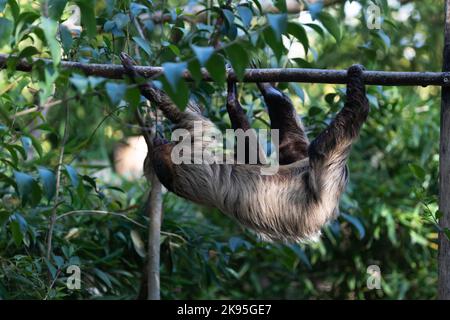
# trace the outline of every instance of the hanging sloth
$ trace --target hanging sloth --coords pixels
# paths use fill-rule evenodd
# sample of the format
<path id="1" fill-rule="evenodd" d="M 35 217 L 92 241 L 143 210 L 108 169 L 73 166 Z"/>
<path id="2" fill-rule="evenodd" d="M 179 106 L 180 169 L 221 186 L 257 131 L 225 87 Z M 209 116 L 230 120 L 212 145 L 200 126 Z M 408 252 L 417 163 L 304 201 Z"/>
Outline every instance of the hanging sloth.
<path id="1" fill-rule="evenodd" d="M 200 204 L 215 207 L 244 226 L 256 232 L 263 240 L 270 241 L 295 242 L 317 239 L 323 226 L 337 215 L 340 197 L 344 190 L 348 179 L 346 163 L 351 147 L 369 113 L 369 106 L 362 77 L 363 66 L 353 65 L 348 70 L 348 79 L 345 105 L 328 127 L 323 131 L 310 143 L 300 122 L 291 101 L 286 95 L 269 84 L 263 83 L 257 84 L 267 105 L 272 129 L 279 129 L 279 168 L 277 174 L 265 175 L 261 173 L 262 164 L 182 164 L 175 164 L 170 155 L 179 142 L 167 142 L 160 139 L 155 139 L 152 153 L 148 155 L 144 171 L 154 170 L 163 185 L 169 190 L 184 198 Z M 176 127 L 185 129 L 191 132 L 195 121 L 200 121 L 204 131 L 214 130 L 214 124 L 200 114 L 199 109 L 194 102 L 190 101 L 185 111 L 179 110 L 165 93 L 149 83 L 139 84 L 141 94 L 155 104 Z M 229 83 L 228 88 L 227 108 L 233 129 L 250 129 L 249 124 L 244 112 L 238 101 L 234 83 Z M 122 53 L 121 58 L 124 67 L 132 79 L 136 80 L 137 75 L 130 57 Z"/>

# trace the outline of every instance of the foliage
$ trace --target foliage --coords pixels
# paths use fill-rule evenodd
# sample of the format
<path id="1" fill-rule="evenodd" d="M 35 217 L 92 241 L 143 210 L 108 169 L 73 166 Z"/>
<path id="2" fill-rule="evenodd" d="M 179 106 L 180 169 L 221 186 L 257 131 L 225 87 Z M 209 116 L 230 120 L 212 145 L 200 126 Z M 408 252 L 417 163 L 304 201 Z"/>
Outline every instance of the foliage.
<path id="1" fill-rule="evenodd" d="M 41 4 L 24 0 L 0 1 L 0 51 L 26 59 L 46 56 L 52 63 L 33 63 L 33 73 L 15 71 L 16 59 L 10 58 L 6 68 L 0 73 L 0 299 L 133 298 L 137 295 L 144 262 L 142 239 L 146 239 L 147 218 L 142 213 L 148 187 L 145 180 L 128 181 L 111 170 L 113 148 L 126 137 L 140 133 L 134 125 L 134 109 L 146 105 L 133 85 L 62 69 L 59 62 L 64 59 L 89 63 L 117 64 L 120 51 L 129 52 L 139 64 L 163 66 L 166 75 L 153 79 L 163 87 L 181 109 L 190 97 L 205 105 L 205 114 L 223 129 L 229 126 L 224 99 L 225 63 L 230 63 L 239 79 L 251 62 L 267 67 L 346 68 L 357 61 L 370 69 L 424 71 L 440 71 L 443 34 L 442 2 L 428 0 L 401 5 L 396 1 L 375 1 L 382 9 L 382 30 L 368 30 L 364 13 L 370 1 L 350 1 L 332 6 L 312 5 L 299 16 L 287 12 L 284 1 L 274 1 L 277 12 L 265 13 L 257 0 L 227 6 L 224 1 L 198 1 L 206 8 L 194 15 L 187 11 L 193 5 L 185 1 L 111 0 L 85 1 L 48 0 Z M 317 243 L 284 245 L 263 243 L 216 211 L 191 204 L 169 193 L 165 193 L 161 248 L 161 286 L 163 298 L 334 298 L 353 299 L 376 298 L 431 298 L 436 296 L 436 220 L 439 216 L 436 203 L 438 166 L 439 92 L 436 88 L 369 87 L 368 91 L 372 112 L 350 159 L 351 182 L 343 199 L 339 219 L 325 228 L 323 238 Z M 311 137 L 316 135 L 343 105 L 344 93 L 341 86 L 297 84 L 280 84 L 292 97 L 304 119 Z M 256 87 L 251 84 L 239 84 L 241 101 L 255 127 L 265 128 L 268 118 Z M 69 290 L 66 286 L 68 265 L 79 265 L 82 271 L 82 290 Z M 366 285 L 369 265 L 378 265 L 382 273 L 382 290 L 369 290 Z M 81 8 L 81 30 L 67 27 L 73 3 Z M 206 67 L 215 83 L 201 82 L 201 67 Z M 359 4 L 363 9 L 352 19 L 345 8 Z M 181 77 L 186 66 L 195 80 L 187 84 Z M 53 225 L 52 246 L 48 256 L 48 234 Z M 304 13 L 314 18 L 310 21 L 304 20 Z"/>

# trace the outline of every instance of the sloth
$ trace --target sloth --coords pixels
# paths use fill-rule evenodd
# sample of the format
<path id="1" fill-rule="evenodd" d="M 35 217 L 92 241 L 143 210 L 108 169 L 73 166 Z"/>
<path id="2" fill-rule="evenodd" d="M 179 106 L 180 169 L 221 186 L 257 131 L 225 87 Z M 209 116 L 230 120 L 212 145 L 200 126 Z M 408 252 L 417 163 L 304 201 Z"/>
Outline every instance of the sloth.
<path id="1" fill-rule="evenodd" d="M 147 155 L 144 171 L 154 171 L 161 182 L 167 189 L 184 198 L 196 203 L 216 208 L 236 220 L 245 227 L 256 232 L 263 241 L 277 241 L 286 243 L 312 241 L 317 240 L 324 225 L 337 216 L 340 198 L 348 180 L 348 170 L 346 164 L 352 144 L 358 136 L 359 132 L 369 113 L 369 106 L 362 77 L 363 67 L 359 65 L 352 65 L 347 72 L 348 78 L 345 105 L 328 126 L 310 143 L 289 97 L 267 82 L 257 84 L 267 106 L 272 129 L 279 129 L 279 170 L 273 175 L 261 174 L 262 163 L 253 164 L 239 163 L 228 164 L 218 163 L 186 164 L 175 164 L 171 157 L 172 152 L 179 142 L 168 142 L 157 137 L 153 142 L 152 152 Z M 194 121 L 200 121 L 206 132 L 214 130 L 215 126 L 210 120 L 201 115 L 199 107 L 191 100 L 184 111 L 179 110 L 165 92 L 148 82 L 139 81 L 139 88 L 142 95 L 156 105 L 175 126 L 192 132 Z M 249 122 L 236 96 L 235 84 L 228 82 L 227 108 L 233 129 L 250 129 Z M 122 53 L 121 58 L 123 66 L 132 80 L 137 81 L 138 75 L 134 68 L 131 58 Z"/>

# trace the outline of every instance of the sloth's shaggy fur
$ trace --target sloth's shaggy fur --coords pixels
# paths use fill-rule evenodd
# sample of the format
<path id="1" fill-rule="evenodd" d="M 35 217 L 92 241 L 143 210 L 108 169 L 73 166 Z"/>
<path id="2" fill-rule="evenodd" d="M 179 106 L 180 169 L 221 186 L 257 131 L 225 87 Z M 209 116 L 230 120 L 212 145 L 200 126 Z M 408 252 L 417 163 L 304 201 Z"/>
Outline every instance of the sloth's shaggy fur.
<path id="1" fill-rule="evenodd" d="M 272 87 L 259 85 L 269 109 L 272 128 L 280 128 L 280 166 L 277 174 L 271 175 L 261 175 L 261 164 L 174 164 L 171 159 L 172 150 L 178 142 L 154 144 L 154 153 L 148 155 L 146 163 L 147 171 L 152 167 L 165 187 L 178 195 L 191 201 L 216 208 L 257 233 L 265 240 L 272 241 L 295 242 L 316 239 L 320 234 L 321 227 L 336 216 L 341 195 L 345 188 L 348 177 L 346 165 L 352 142 L 356 139 L 369 111 L 369 107 L 362 78 L 362 66 L 355 65 L 348 69 L 347 99 L 343 108 L 329 126 L 309 144 L 301 124 L 293 113 L 292 103 L 286 96 Z M 191 101 L 184 112 L 179 110 L 165 93 L 146 82 L 140 85 L 141 93 L 158 107 L 168 119 L 178 127 L 193 131 L 193 121 L 202 121 L 203 130 L 209 131 L 215 128 L 213 123 L 201 115 L 197 106 Z M 132 76 L 136 76 L 132 65 L 124 59 L 123 64 Z"/>

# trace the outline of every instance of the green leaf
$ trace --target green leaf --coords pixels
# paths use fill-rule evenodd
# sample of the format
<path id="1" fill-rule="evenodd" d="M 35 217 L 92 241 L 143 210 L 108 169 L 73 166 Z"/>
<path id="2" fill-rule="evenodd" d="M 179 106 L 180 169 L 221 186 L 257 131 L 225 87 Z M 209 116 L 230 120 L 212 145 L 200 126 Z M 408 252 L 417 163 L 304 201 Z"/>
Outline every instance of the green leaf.
<path id="1" fill-rule="evenodd" d="M 64 25 L 60 25 L 59 34 L 60 34 L 61 42 L 63 49 L 66 54 L 69 52 L 72 47 L 73 43 L 73 38 L 71 33 L 69 29 Z"/>
<path id="2" fill-rule="evenodd" d="M 60 63 L 61 57 L 61 48 L 59 43 L 57 40 L 57 34 L 58 26 L 57 22 L 49 18 L 42 18 L 42 29 L 43 29 L 46 40 L 49 47 L 50 51 L 52 57 L 53 65 L 56 66 Z"/>
<path id="3" fill-rule="evenodd" d="M 377 30 L 377 33 L 376 33 L 378 36 L 383 42 L 386 48 L 390 48 L 391 46 L 391 41 L 388 35 L 382 30 Z"/>
<path id="4" fill-rule="evenodd" d="M 130 17 L 126 14 L 122 13 L 117 13 L 113 18 L 113 20 L 116 26 L 119 30 L 123 30 L 127 25 L 130 21 Z"/>
<path id="5" fill-rule="evenodd" d="M 127 85 L 123 83 L 108 82 L 105 86 L 107 94 L 110 100 L 113 105 L 117 105 L 123 98 L 127 89 Z"/>
<path id="6" fill-rule="evenodd" d="M 234 44 L 229 47 L 225 49 L 228 58 L 238 79 L 242 80 L 245 73 L 245 68 L 248 66 L 249 62 L 249 57 L 247 51 L 239 44 Z"/>
<path id="7" fill-rule="evenodd" d="M 87 33 L 90 38 L 94 38 L 95 37 L 97 33 L 96 28 L 95 5 L 95 0 L 94 1 L 88 0 L 79 0 L 81 1 L 76 1 L 76 4 L 80 7 L 81 15 L 81 22 L 82 26 L 84 26 L 87 31 Z"/>
<path id="8" fill-rule="evenodd" d="M 33 185 L 35 181 L 32 176 L 22 172 L 16 171 L 14 171 L 14 175 L 20 198 L 21 197 L 23 206 L 30 198 L 31 193 L 32 195 L 33 189 Z"/>
<path id="9" fill-rule="evenodd" d="M 48 13 L 50 17 L 51 18 L 56 21 L 59 21 L 66 5 L 67 1 L 68 0 L 49 0 L 48 3 Z"/>
<path id="10" fill-rule="evenodd" d="M 135 17 L 139 14 L 148 10 L 147 7 L 141 4 L 135 3 L 137 2 L 132 2 L 130 5 L 130 11 L 133 17 Z"/>
<path id="11" fill-rule="evenodd" d="M 314 3 L 308 5 L 308 9 L 312 18 L 313 19 L 315 20 L 322 10 L 323 6 L 323 2 L 322 1 L 318 1 Z"/>
<path id="12" fill-rule="evenodd" d="M 135 87 L 129 87 L 131 88 L 127 88 L 125 95 L 125 99 L 129 104 L 132 108 L 137 108 L 140 102 L 140 97 L 141 97 L 139 89 Z"/>
<path id="13" fill-rule="evenodd" d="M 340 27 L 337 21 L 333 16 L 328 13 L 324 11 L 323 11 L 318 14 L 318 18 L 330 34 L 335 38 L 336 42 L 340 42 L 341 37 L 340 28 Z"/>
<path id="14" fill-rule="evenodd" d="M 11 144 L 11 147 L 19 151 L 19 152 L 23 158 L 24 159 L 28 158 L 27 157 L 26 151 L 25 150 L 23 146 L 13 144 L 12 146 Z M 24 143 L 27 144 L 27 142 Z"/>
<path id="15" fill-rule="evenodd" d="M 112 285 L 111 280 L 110 280 L 108 275 L 102 271 L 96 268 L 93 269 L 93 270 L 96 275 L 109 287 L 112 288 Z"/>
<path id="16" fill-rule="evenodd" d="M 31 140 L 33 146 L 40 158 L 41 156 L 42 158 L 43 150 L 41 145 L 41 141 L 32 135 L 29 136 L 29 137 Z"/>
<path id="17" fill-rule="evenodd" d="M 363 225 L 357 217 L 344 213 L 341 212 L 341 216 L 347 221 L 350 223 L 357 229 L 359 237 L 360 240 L 364 238 L 365 234 L 365 229 Z"/>
<path id="18" fill-rule="evenodd" d="M 236 7 L 236 9 L 243 23 L 246 28 L 250 27 L 252 18 L 253 18 L 253 13 L 251 9 L 247 6 L 245 5 L 240 5 Z"/>
<path id="19" fill-rule="evenodd" d="M 449 242 L 450 240 L 450 229 L 449 228 L 445 228 L 444 231 L 445 234 L 448 240 Z"/>
<path id="20" fill-rule="evenodd" d="M 172 85 L 164 78 L 160 81 L 162 82 L 164 91 L 168 94 L 171 99 L 181 110 L 185 109 L 189 99 L 189 91 L 185 81 L 182 79 L 180 80 L 176 89 L 177 90 L 173 90 Z"/>
<path id="21" fill-rule="evenodd" d="M 371 94 L 368 94 L 366 95 L 368 100 L 370 104 L 371 105 L 376 108 L 378 109 L 379 107 L 378 98 L 375 96 Z"/>
<path id="22" fill-rule="evenodd" d="M 192 59 L 188 64 L 188 68 L 189 72 L 194 80 L 196 84 L 199 84 L 202 79 L 201 65 L 200 64 L 198 60 Z"/>
<path id="23" fill-rule="evenodd" d="M 287 12 L 287 7 L 286 0 L 275 0 L 274 3 L 276 8 L 281 12 Z"/>
<path id="24" fill-rule="evenodd" d="M 0 17 L 0 48 L 10 43 L 10 39 L 13 29 L 14 25 L 13 22 L 6 18 L 2 17 Z"/>
<path id="25" fill-rule="evenodd" d="M 304 104 L 305 101 L 305 95 L 303 90 L 300 85 L 299 85 L 296 83 L 290 83 L 289 85 L 294 91 L 297 96 L 301 99 Z"/>
<path id="26" fill-rule="evenodd" d="M 53 171 L 43 167 L 39 167 L 38 170 L 40 178 L 41 181 L 43 185 L 43 189 L 47 199 L 50 201 L 54 196 L 56 192 L 56 177 Z"/>
<path id="27" fill-rule="evenodd" d="M 227 22 L 228 26 L 232 26 L 234 23 L 235 16 L 234 16 L 233 12 L 227 9 L 223 9 L 222 11 L 224 18 L 225 16 L 225 21 Z"/>
<path id="28" fill-rule="evenodd" d="M 97 86 L 107 80 L 106 79 L 106 78 L 95 76 L 88 76 L 88 81 L 91 88 L 91 89 L 95 89 Z"/>
<path id="29" fill-rule="evenodd" d="M 19 223 L 17 220 L 13 220 L 10 224 L 11 234 L 12 232 L 13 239 L 16 245 L 20 245 L 22 242 L 23 238 L 23 234 L 21 231 Z"/>
<path id="30" fill-rule="evenodd" d="M 311 117 L 317 116 L 318 114 L 322 113 L 322 109 L 316 106 L 313 106 L 309 108 L 308 112 L 308 116 Z"/>
<path id="31" fill-rule="evenodd" d="M 72 186 L 76 188 L 78 186 L 79 182 L 78 174 L 76 170 L 72 166 L 68 165 L 64 165 L 66 172 L 71 180 Z"/>
<path id="32" fill-rule="evenodd" d="M 81 94 L 85 94 L 87 91 L 89 83 L 87 78 L 85 76 L 78 74 L 73 74 L 69 79 L 69 80 L 76 88 L 79 92 Z"/>
<path id="33" fill-rule="evenodd" d="M 49 271 L 52 277 L 52 279 L 55 279 L 57 271 L 57 270 L 50 261 L 46 258 L 45 257 L 45 261 Z"/>
<path id="34" fill-rule="evenodd" d="M 228 245 L 231 251 L 234 252 L 243 246 L 249 249 L 252 247 L 250 243 L 239 237 L 231 237 L 228 242 Z"/>
<path id="35" fill-rule="evenodd" d="M 324 36 L 324 32 L 323 28 L 319 25 L 311 23 L 306 23 L 308 24 L 304 24 L 309 27 L 319 34 L 322 38 Z"/>
<path id="36" fill-rule="evenodd" d="M 64 259 L 60 256 L 57 255 L 53 256 L 53 258 L 54 262 L 55 260 L 56 266 L 59 268 L 57 269 L 61 269 L 61 268 L 64 264 Z"/>
<path id="37" fill-rule="evenodd" d="M 212 47 L 199 47 L 201 46 L 192 45 L 192 48 L 197 58 L 201 65 L 201 66 L 205 66 L 208 61 L 214 52 L 214 48 Z"/>
<path id="38" fill-rule="evenodd" d="M 281 40 L 277 38 L 274 32 L 270 29 L 266 29 L 263 33 L 265 41 L 269 46 L 272 50 L 277 59 L 279 60 L 283 54 L 284 46 Z"/>
<path id="39" fill-rule="evenodd" d="M 7 1 L 8 0 L 0 0 L 0 11 L 1 13 L 4 9 L 6 5 Z"/>
<path id="40" fill-rule="evenodd" d="M 28 58 L 34 55 L 39 54 L 39 51 L 33 46 L 28 46 L 22 50 L 18 56 L 19 59 L 24 58 Z"/>
<path id="41" fill-rule="evenodd" d="M 310 262 L 308 257 L 302 248 L 297 244 L 292 244 L 287 246 L 296 254 L 299 259 L 308 269 L 312 269 L 312 266 Z"/>
<path id="42" fill-rule="evenodd" d="M 26 231 L 27 227 L 27 223 L 25 219 L 24 219 L 22 215 L 17 212 L 10 216 L 10 227 L 13 238 L 14 241 L 16 245 L 20 245 L 24 239 L 24 235 Z"/>
<path id="43" fill-rule="evenodd" d="M 426 175 L 426 171 L 421 167 L 415 164 L 411 163 L 408 165 L 411 171 L 414 175 L 416 177 L 421 180 L 424 180 Z"/>
<path id="44" fill-rule="evenodd" d="M 10 213 L 8 211 L 4 210 L 0 210 L 0 227 L 2 227 L 2 226 L 8 219 L 10 215 Z"/>
<path id="45" fill-rule="evenodd" d="M 138 36 L 131 37 L 141 49 L 150 57 L 152 56 L 152 51 L 147 41 L 146 41 L 142 38 Z"/>
<path id="46" fill-rule="evenodd" d="M 9 0 L 6 2 L 8 2 L 11 12 L 15 22 L 18 22 L 18 18 L 20 13 L 20 8 L 16 0 Z"/>
<path id="47" fill-rule="evenodd" d="M 305 30 L 303 26 L 298 23 L 293 22 L 289 22 L 287 28 L 287 32 L 296 38 L 303 46 L 306 54 L 308 53 L 309 46 L 309 42 L 306 31 Z"/>
<path id="48" fill-rule="evenodd" d="M 281 35 L 286 31 L 287 25 L 287 14 L 268 14 L 267 16 L 268 22 L 270 26 L 278 40 L 279 41 L 281 41 Z"/>
<path id="49" fill-rule="evenodd" d="M 173 91 L 177 91 L 177 88 L 182 78 L 183 74 L 187 67 L 187 65 L 184 61 L 180 63 L 163 63 L 162 66 L 164 71 L 164 75 L 167 81 L 170 85 Z"/>
<path id="50" fill-rule="evenodd" d="M 139 234 L 136 230 L 131 230 L 130 234 L 132 241 L 134 247 L 136 252 L 143 258 L 145 258 L 146 254 L 145 251 L 145 247 L 144 243 L 141 238 Z"/>
<path id="51" fill-rule="evenodd" d="M 206 70 L 207 68 L 209 74 L 213 80 L 219 84 L 223 84 L 226 80 L 226 76 L 225 61 L 222 55 L 215 53 L 211 57 L 206 64 Z"/>
<path id="52" fill-rule="evenodd" d="M 27 159 L 28 154 L 32 146 L 32 142 L 30 138 L 26 136 L 22 136 L 21 139 L 20 138 L 24 151 L 23 155 L 25 160 L 26 159 Z"/>

